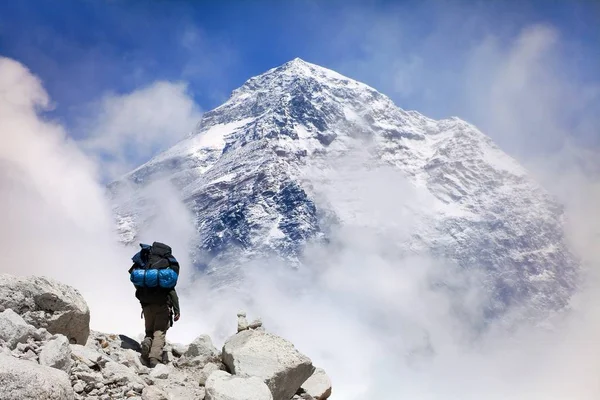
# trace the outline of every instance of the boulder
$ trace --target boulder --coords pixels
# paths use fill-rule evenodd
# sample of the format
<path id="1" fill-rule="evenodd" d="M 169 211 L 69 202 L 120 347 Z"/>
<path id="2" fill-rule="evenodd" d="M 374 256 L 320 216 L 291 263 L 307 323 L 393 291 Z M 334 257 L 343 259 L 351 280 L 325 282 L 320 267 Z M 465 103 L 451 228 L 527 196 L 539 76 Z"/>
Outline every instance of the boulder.
<path id="1" fill-rule="evenodd" d="M 290 400 L 305 381 L 313 374 L 314 370 L 311 360 L 296 349 L 293 344 L 282 338 L 267 332 L 259 330 L 248 330 L 240 332 L 228 339 L 223 348 L 222 358 L 224 363 L 233 374 L 244 377 L 253 376 L 261 378 L 269 388 L 275 400 Z"/>
<path id="2" fill-rule="evenodd" d="M 29 324 L 20 316 L 11 309 L 7 309 L 0 314 L 0 340 L 4 341 L 9 348 L 14 349 L 18 343 L 25 343 L 29 338 L 34 336 L 36 328 Z"/>
<path id="3" fill-rule="evenodd" d="M 70 371 L 72 363 L 71 356 L 71 349 L 67 338 L 62 335 L 58 335 L 58 337 L 47 342 L 43 347 L 39 355 L 39 363 L 43 365 L 61 370 L 68 374 Z"/>
<path id="4" fill-rule="evenodd" d="M 301 387 L 302 391 L 306 393 L 312 397 L 317 400 L 325 400 L 331 395 L 332 387 L 330 379 L 323 369 L 317 367 L 313 374 L 303 383 Z"/>
<path id="5" fill-rule="evenodd" d="M 199 384 L 204 387 L 208 378 L 212 373 L 216 371 L 221 370 L 221 366 L 218 364 L 210 362 L 211 363 L 206 364 L 200 372 L 199 377 Z"/>
<path id="6" fill-rule="evenodd" d="M 88 338 L 90 317 L 88 305 L 79 292 L 74 288 L 44 277 L 18 277 L 6 274 L 0 274 L 0 307 L 14 310 L 17 314 L 21 315 L 26 322 L 38 328 L 44 328 L 53 334 L 64 334 L 71 343 L 85 344 Z"/>
<path id="7" fill-rule="evenodd" d="M 224 371 L 215 371 L 209 377 L 206 383 L 206 388 L 205 400 L 274 400 L 271 392 L 267 386 L 260 378 L 254 377 L 245 377 L 233 376 Z"/>
<path id="8" fill-rule="evenodd" d="M 70 383 L 68 375 L 64 372 L 57 369 L 40 365 L 34 362 L 20 360 L 0 354 L 0 399 L 23 400 L 74 400 L 74 393 Z"/>
<path id="9" fill-rule="evenodd" d="M 188 347 L 184 355 L 189 358 L 193 358 L 200 357 L 208 359 L 218 357 L 219 353 L 213 344 L 209 335 L 201 335 L 192 342 Z"/>
<path id="10" fill-rule="evenodd" d="M 209 362 L 219 361 L 219 351 L 216 349 L 208 335 L 201 335 L 190 344 L 182 357 L 178 360 L 178 364 L 184 366 L 195 366 L 202 367 Z"/>

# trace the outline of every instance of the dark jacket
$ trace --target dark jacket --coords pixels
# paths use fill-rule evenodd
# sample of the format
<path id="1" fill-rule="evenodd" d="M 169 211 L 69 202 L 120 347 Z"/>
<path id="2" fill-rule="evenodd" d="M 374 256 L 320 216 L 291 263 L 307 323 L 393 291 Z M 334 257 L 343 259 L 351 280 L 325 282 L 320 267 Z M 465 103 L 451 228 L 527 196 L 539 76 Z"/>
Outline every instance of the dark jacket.
<path id="1" fill-rule="evenodd" d="M 173 308 L 174 315 L 180 314 L 180 309 L 178 296 L 175 289 L 166 289 L 158 287 L 154 288 L 136 288 L 135 295 L 140 302 L 142 307 L 149 304 L 167 304 Z M 134 268 L 135 264 L 131 267 Z"/>
<path id="2" fill-rule="evenodd" d="M 143 307 L 148 304 L 167 304 L 173 308 L 174 315 L 180 314 L 180 309 L 178 296 L 176 290 L 172 289 L 168 290 L 159 288 L 138 288 L 135 293 L 136 299 L 137 297 Z"/>

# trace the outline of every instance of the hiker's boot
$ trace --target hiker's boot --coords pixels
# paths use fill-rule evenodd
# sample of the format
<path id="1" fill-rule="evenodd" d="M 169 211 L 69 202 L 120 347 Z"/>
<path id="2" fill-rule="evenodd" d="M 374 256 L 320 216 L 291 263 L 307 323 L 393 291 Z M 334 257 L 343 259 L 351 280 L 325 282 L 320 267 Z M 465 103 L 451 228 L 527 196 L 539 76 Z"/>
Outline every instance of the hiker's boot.
<path id="1" fill-rule="evenodd" d="M 153 368 L 161 362 L 158 359 L 154 358 L 150 358 L 148 361 L 148 366 L 149 368 Z"/>
<path id="2" fill-rule="evenodd" d="M 147 337 L 142 341 L 141 346 L 141 354 L 142 360 L 148 360 L 149 355 L 151 350 L 152 338 L 148 337 Z"/>

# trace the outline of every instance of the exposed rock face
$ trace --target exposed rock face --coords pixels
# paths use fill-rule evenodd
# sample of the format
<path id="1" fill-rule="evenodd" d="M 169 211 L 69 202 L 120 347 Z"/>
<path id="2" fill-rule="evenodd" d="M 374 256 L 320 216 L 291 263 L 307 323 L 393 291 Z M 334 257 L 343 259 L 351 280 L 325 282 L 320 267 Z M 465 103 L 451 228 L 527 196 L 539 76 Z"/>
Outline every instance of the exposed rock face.
<path id="1" fill-rule="evenodd" d="M 3 273 L 0 277 L 0 306 L 4 309 L 11 309 L 21 316 L 28 323 L 37 328 L 45 328 L 51 333 L 65 335 L 71 343 L 85 344 L 88 338 L 90 316 L 87 304 L 79 292 L 71 287 L 44 277 L 17 277 Z"/>
<path id="2" fill-rule="evenodd" d="M 10 309 L 0 312 L 0 339 L 6 343 L 11 350 L 19 343 L 24 343 L 35 334 L 35 328 L 29 324 L 20 316 Z"/>
<path id="3" fill-rule="evenodd" d="M 210 375 L 214 372 L 222 369 L 222 364 L 218 364 L 214 363 L 210 363 L 206 364 L 200 372 L 198 381 L 201 386 L 205 386 L 207 380 Z"/>
<path id="4" fill-rule="evenodd" d="M 302 391 L 312 397 L 316 400 L 324 400 L 328 398 L 331 394 L 332 390 L 331 380 L 330 379 L 322 368 L 316 368 L 313 374 L 302 384 L 301 389 Z"/>
<path id="5" fill-rule="evenodd" d="M 72 354 L 67 338 L 62 335 L 58 335 L 58 337 L 52 340 L 48 341 L 42 349 L 39 355 L 39 363 L 43 365 L 61 370 L 69 374 L 71 368 L 72 362 L 71 356 Z"/>
<path id="6" fill-rule="evenodd" d="M 69 381 L 69 377 L 65 372 L 52 368 L 40 365 L 34 362 L 21 360 L 0 354 L 0 399 L 21 400 L 70 400 L 74 399 L 74 393 Z"/>
<path id="7" fill-rule="evenodd" d="M 200 400 L 204 399 L 223 400 L 290 400 L 296 392 L 306 400 L 312 384 L 300 391 L 300 386 L 313 372 L 311 361 L 296 350 L 292 344 L 277 336 L 266 333 L 258 322 L 255 328 L 238 333 L 228 340 L 223 353 L 217 350 L 208 335 L 201 335 L 188 345 L 166 343 L 167 362 L 150 369 L 142 364 L 139 343 L 125 335 L 108 334 L 91 331 L 86 345 L 69 344 L 67 337 L 61 334 L 51 334 L 44 328 L 35 328 L 10 308 L 0 313 L 0 399 L 23 400 L 43 399 L 54 400 Z M 233 375 L 226 372 L 223 357 L 229 361 L 228 365 Z M 12 299 L 22 296 L 13 292 Z"/>
<path id="8" fill-rule="evenodd" d="M 245 377 L 233 376 L 224 371 L 216 371 L 211 374 L 206 383 L 206 400 L 272 400 L 274 399 L 268 387 L 260 378 L 254 377 Z"/>
<path id="9" fill-rule="evenodd" d="M 302 354 L 289 342 L 275 335 L 259 330 L 247 330 L 236 334 L 227 341 L 223 348 L 223 361 L 235 375 L 244 376 L 258 376 L 267 384 L 273 395 L 274 400 L 289 400 L 306 380 L 312 375 L 314 368 L 310 359 Z"/>

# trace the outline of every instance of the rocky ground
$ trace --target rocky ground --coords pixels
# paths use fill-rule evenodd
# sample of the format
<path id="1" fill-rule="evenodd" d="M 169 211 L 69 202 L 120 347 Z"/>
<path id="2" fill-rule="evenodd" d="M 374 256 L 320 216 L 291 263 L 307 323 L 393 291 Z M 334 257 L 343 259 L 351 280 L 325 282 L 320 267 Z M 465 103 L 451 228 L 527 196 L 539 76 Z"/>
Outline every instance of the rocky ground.
<path id="1" fill-rule="evenodd" d="M 4 274 L 0 278 L 0 399 L 21 400 L 29 399 L 66 400 L 84 399 L 103 400 L 115 399 L 146 400 L 254 400 L 327 399 L 331 393 L 331 383 L 324 370 L 314 367 L 310 359 L 299 352 L 290 342 L 266 331 L 258 320 L 248 324 L 243 313 L 238 314 L 238 331 L 228 339 L 221 350 L 216 349 L 208 335 L 201 335 L 188 345 L 168 343 L 165 350 L 165 362 L 150 370 L 140 360 L 140 344 L 128 336 L 89 331 L 89 310 L 82 296 L 73 288 L 45 278 L 35 277 L 22 278 Z"/>

